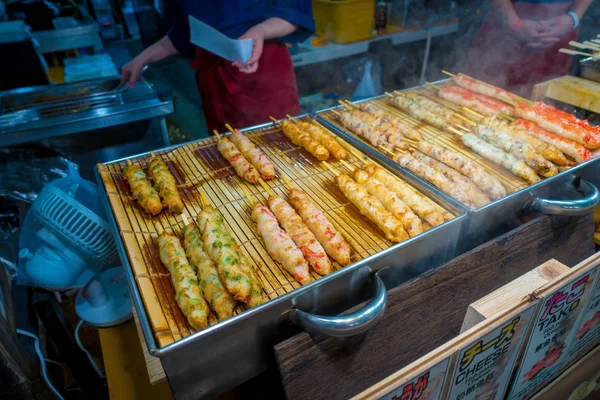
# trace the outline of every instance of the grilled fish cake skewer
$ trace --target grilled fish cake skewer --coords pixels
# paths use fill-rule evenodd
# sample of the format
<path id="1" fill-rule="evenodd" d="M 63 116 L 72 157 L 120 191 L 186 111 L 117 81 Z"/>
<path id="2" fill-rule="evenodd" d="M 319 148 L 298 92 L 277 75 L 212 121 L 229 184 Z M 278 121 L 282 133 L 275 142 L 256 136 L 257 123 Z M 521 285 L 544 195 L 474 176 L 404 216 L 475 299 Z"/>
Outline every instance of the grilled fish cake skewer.
<path id="1" fill-rule="evenodd" d="M 122 171 L 130 187 L 132 194 L 136 199 L 142 208 L 147 212 L 153 215 L 157 215 L 162 211 L 163 205 L 158 194 L 154 189 L 140 166 L 136 164 L 132 164 L 124 167 Z"/>
<path id="2" fill-rule="evenodd" d="M 329 152 L 320 142 L 315 140 L 298 125 L 291 121 L 287 120 L 281 120 L 279 123 L 285 135 L 296 145 L 302 147 L 320 161 L 327 160 L 330 156 Z"/>
<path id="3" fill-rule="evenodd" d="M 242 133 L 239 130 L 235 129 L 230 136 L 230 140 L 243 155 L 254 167 L 260 174 L 263 179 L 267 180 L 275 178 L 275 169 L 264 153 Z"/>
<path id="4" fill-rule="evenodd" d="M 390 190 L 395 192 L 420 218 L 427 222 L 432 226 L 437 226 L 444 222 L 443 218 L 439 214 L 435 208 L 427 201 L 425 197 L 420 195 L 409 185 L 401 180 L 397 179 L 382 168 L 372 164 L 365 167 L 366 172 L 379 181 Z"/>
<path id="5" fill-rule="evenodd" d="M 505 168 L 514 174 L 526 180 L 528 183 L 533 184 L 539 182 L 541 179 L 537 176 L 533 170 L 522 161 L 518 159 L 511 154 L 506 153 L 497 147 L 484 141 L 475 135 L 471 134 L 465 134 L 461 137 L 463 144 L 477 153 L 489 160 Z"/>
<path id="6" fill-rule="evenodd" d="M 168 167 L 162 159 L 156 156 L 154 156 L 148 165 L 148 174 L 153 181 L 155 190 L 159 193 L 163 204 L 170 212 L 179 214 L 183 212 L 184 206 L 178 191 L 176 182 Z"/>
<path id="7" fill-rule="evenodd" d="M 192 327 L 197 330 L 205 329 L 208 325 L 209 307 L 202 295 L 196 274 L 187 259 L 178 237 L 163 232 L 157 239 L 159 250 L 160 259 L 168 270 L 170 274 L 175 293 L 175 298 L 179 307 Z"/>
<path id="8" fill-rule="evenodd" d="M 301 128 L 308 132 L 313 139 L 321 143 L 329 152 L 332 157 L 338 160 L 346 159 L 348 155 L 347 151 L 340 145 L 338 141 L 322 128 L 318 125 L 312 122 L 303 121 L 299 122 L 296 122 L 300 124 Z"/>
<path id="9" fill-rule="evenodd" d="M 429 143 L 424 141 L 419 143 L 419 150 L 423 153 L 447 165 L 460 172 L 471 179 L 479 188 L 488 194 L 491 198 L 495 200 L 503 197 L 507 194 L 505 189 L 499 180 L 485 170 L 484 168 L 460 154 L 449 150 L 441 146 Z"/>
<path id="10" fill-rule="evenodd" d="M 516 126 L 512 126 L 506 121 L 491 117 L 492 118 L 486 117 L 481 122 L 485 125 L 490 125 L 501 132 L 510 135 L 516 139 L 528 144 L 549 161 L 560 166 L 567 166 L 572 164 L 558 148 L 551 144 L 544 142 L 526 130 Z"/>
<path id="11" fill-rule="evenodd" d="M 441 173 L 409 154 L 399 154 L 393 158 L 397 162 L 403 167 L 408 169 L 420 177 L 430 182 L 441 190 L 464 204 L 470 204 L 470 199 L 467 193 L 460 187 L 459 187 Z"/>
<path id="12" fill-rule="evenodd" d="M 524 162 L 537 173 L 545 177 L 550 177 L 558 174 L 558 168 L 543 157 L 530 146 L 523 142 L 516 140 L 511 136 L 503 133 L 495 128 L 482 125 L 477 125 L 475 131 L 480 138 L 496 146 L 513 155 Z"/>
<path id="13" fill-rule="evenodd" d="M 399 197 L 394 191 L 388 189 L 380 182 L 376 179 L 372 177 L 364 170 L 358 168 L 354 170 L 354 177 L 357 182 L 365 187 L 370 195 L 374 197 L 381 202 L 384 207 L 396 218 L 401 222 L 404 228 L 411 238 L 423 232 L 423 227 L 421 221 L 413 212 Z"/>
<path id="14" fill-rule="evenodd" d="M 542 103 L 538 102 L 533 106 L 529 106 L 522 104 L 514 110 L 514 114 L 521 118 L 534 122 L 542 128 L 552 133 L 554 133 L 583 145 L 589 149 L 595 149 L 600 148 L 600 133 L 597 132 L 588 125 L 582 125 L 583 121 L 578 120 L 572 115 L 555 109 Z"/>
<path id="15" fill-rule="evenodd" d="M 391 124 L 397 132 L 413 140 L 417 140 L 418 141 L 423 139 L 422 135 L 411 126 L 403 121 L 398 119 L 392 115 L 381 110 L 369 103 L 364 104 L 359 104 L 360 109 L 370 114 L 379 118 L 382 122 Z"/>
<path id="16" fill-rule="evenodd" d="M 220 322 L 232 316 L 237 303 L 225 288 L 219 279 L 217 268 L 204 249 L 204 243 L 202 240 L 200 231 L 193 223 L 186 226 L 182 231 L 186 253 L 191 265 L 195 268 L 198 276 L 204 297 L 212 309 L 217 315 Z"/>
<path id="17" fill-rule="evenodd" d="M 501 112 L 508 114 L 511 114 L 511 108 L 505 104 L 493 98 L 473 92 L 459 86 L 447 86 L 438 91 L 438 96 L 451 102 L 471 109 L 483 115 L 495 115 Z"/>
<path id="18" fill-rule="evenodd" d="M 332 224 L 325 216 L 322 211 L 311 202 L 304 191 L 297 189 L 290 189 L 289 200 L 304 222 L 316 237 L 328 254 L 341 265 L 345 266 L 350 264 L 351 260 L 351 248 L 342 235 L 336 231 Z"/>
<path id="19" fill-rule="evenodd" d="M 236 300 L 242 301 L 252 308 L 263 302 L 262 287 L 252 267 L 246 259 L 239 246 L 224 224 L 223 217 L 219 210 L 207 204 L 197 217 L 197 223 L 201 230 L 205 250 L 216 264 L 219 277 L 224 285 Z"/>
<path id="20" fill-rule="evenodd" d="M 470 200 L 470 204 L 477 208 L 482 207 L 491 202 L 487 195 L 480 190 L 470 179 L 448 166 L 420 152 L 414 152 L 412 155 L 417 159 L 441 173 L 461 188 L 468 196 Z"/>
<path id="21" fill-rule="evenodd" d="M 300 284 L 304 285 L 310 282 L 309 266 L 302 253 L 288 234 L 280 227 L 276 218 L 266 206 L 256 203 L 253 208 L 252 213 L 252 219 L 257 225 L 258 231 L 264 240 L 265 246 L 270 256 L 284 267 Z"/>
<path id="22" fill-rule="evenodd" d="M 333 269 L 325 251 L 313 234 L 304 223 L 300 216 L 295 211 L 286 201 L 279 196 L 269 196 L 268 203 L 269 208 L 276 217 L 281 226 L 290 236 L 294 242 L 302 252 L 312 269 L 320 275 L 326 275 L 332 272 Z"/>
<path id="23" fill-rule="evenodd" d="M 258 182 L 259 174 L 255 167 L 250 163 L 231 141 L 227 137 L 219 139 L 217 148 L 223 156 L 232 166 L 236 172 L 237 175 L 246 181 L 252 184 L 257 184 Z"/>
<path id="24" fill-rule="evenodd" d="M 409 238 L 409 236 L 403 227 L 402 223 L 398 220 L 375 198 L 368 194 L 367 190 L 362 187 L 346 174 L 341 174 L 335 177 L 338 186 L 347 199 L 367 218 L 383 231 L 387 239 L 393 242 L 400 242 Z"/>
<path id="25" fill-rule="evenodd" d="M 513 126 L 524 130 L 539 139 L 554 146 L 567 155 L 568 155 L 580 163 L 590 160 L 593 156 L 592 152 L 582 145 L 559 135 L 546 131 L 533 122 L 522 119 L 518 119 L 513 122 Z"/>

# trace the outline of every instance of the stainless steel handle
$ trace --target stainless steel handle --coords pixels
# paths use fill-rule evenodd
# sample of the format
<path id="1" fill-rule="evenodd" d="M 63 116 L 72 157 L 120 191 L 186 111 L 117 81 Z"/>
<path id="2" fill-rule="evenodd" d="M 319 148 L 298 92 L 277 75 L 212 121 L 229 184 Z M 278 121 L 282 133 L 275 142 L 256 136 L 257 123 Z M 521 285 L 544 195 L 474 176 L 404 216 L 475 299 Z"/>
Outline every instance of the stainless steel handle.
<path id="1" fill-rule="evenodd" d="M 600 201 L 600 192 L 596 186 L 587 181 L 580 179 L 580 188 L 583 192 L 585 197 L 579 199 L 569 200 L 553 200 L 535 197 L 531 203 L 526 206 L 527 210 L 531 209 L 532 210 L 541 212 L 550 215 L 558 215 L 571 216 L 587 214 L 591 212 L 596 208 Z"/>
<path id="2" fill-rule="evenodd" d="M 356 335 L 366 331 L 376 324 L 383 315 L 386 308 L 387 300 L 387 291 L 378 271 L 374 276 L 375 286 L 375 294 L 371 302 L 362 309 L 350 314 L 336 317 L 316 315 L 296 309 L 291 310 L 289 314 L 290 320 L 301 327 L 309 333 L 334 337 L 346 337 Z"/>

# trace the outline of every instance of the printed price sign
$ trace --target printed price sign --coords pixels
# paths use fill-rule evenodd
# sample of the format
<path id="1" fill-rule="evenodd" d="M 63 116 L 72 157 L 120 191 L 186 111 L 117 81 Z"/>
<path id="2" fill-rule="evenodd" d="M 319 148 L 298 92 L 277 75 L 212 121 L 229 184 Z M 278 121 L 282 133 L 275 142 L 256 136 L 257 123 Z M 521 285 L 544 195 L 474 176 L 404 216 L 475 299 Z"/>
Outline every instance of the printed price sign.
<path id="1" fill-rule="evenodd" d="M 450 362 L 450 356 L 433 367 L 425 371 L 420 371 L 412 378 L 410 378 L 391 392 L 381 398 L 385 400 L 437 400 L 442 398 L 442 392 L 446 378 L 448 369 Z"/>
<path id="2" fill-rule="evenodd" d="M 447 399 L 452 400 L 484 399 L 486 400 L 503 399 L 520 349 L 534 315 L 538 303 L 536 302 L 518 314 L 507 319 L 497 327 L 460 350 L 455 366 L 450 390 Z"/>
<path id="3" fill-rule="evenodd" d="M 575 335 L 573 339 L 566 358 L 565 365 L 566 367 L 584 356 L 600 343 L 600 280 L 599 271 L 596 269 L 595 280 L 595 286 L 589 297 L 585 310 L 580 317 L 575 331 Z"/>
<path id="4" fill-rule="evenodd" d="M 568 283 L 544 296 L 542 306 L 538 313 L 522 360 L 509 395 L 509 400 L 529 398 L 544 386 L 561 373 L 567 356 L 567 350 L 576 332 L 574 327 L 592 289 L 592 283 L 595 269 L 571 279 Z"/>

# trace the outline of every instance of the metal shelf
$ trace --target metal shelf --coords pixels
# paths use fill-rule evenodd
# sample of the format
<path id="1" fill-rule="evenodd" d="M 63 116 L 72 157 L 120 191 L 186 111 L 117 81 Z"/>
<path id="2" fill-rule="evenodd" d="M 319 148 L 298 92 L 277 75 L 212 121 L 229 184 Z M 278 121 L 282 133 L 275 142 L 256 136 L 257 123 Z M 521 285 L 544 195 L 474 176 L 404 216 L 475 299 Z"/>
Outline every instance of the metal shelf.
<path id="1" fill-rule="evenodd" d="M 457 31 L 459 25 L 458 21 L 449 23 L 435 26 L 428 28 L 423 28 L 415 30 L 405 31 L 387 35 L 377 36 L 371 39 L 359 42 L 347 44 L 338 44 L 332 43 L 327 46 L 319 48 L 314 48 L 309 50 L 292 56 L 292 60 L 295 67 L 299 67 L 350 56 L 365 53 L 369 50 L 370 43 L 386 40 L 391 40 L 393 45 L 414 42 L 427 39 L 428 30 L 431 30 L 431 36 L 435 37 L 449 34 Z"/>

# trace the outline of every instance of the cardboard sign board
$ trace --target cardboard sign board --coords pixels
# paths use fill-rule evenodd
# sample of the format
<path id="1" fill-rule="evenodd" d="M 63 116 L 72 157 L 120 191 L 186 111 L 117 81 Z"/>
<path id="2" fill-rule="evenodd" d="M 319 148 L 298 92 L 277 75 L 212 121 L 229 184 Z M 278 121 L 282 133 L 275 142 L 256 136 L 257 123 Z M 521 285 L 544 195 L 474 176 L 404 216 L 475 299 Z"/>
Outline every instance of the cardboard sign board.
<path id="1" fill-rule="evenodd" d="M 532 293 L 532 297 L 540 299 L 541 306 L 534 320 L 534 325 L 529 337 L 508 398 L 512 400 L 528 399 L 558 376 L 566 366 L 567 352 L 576 334 L 575 325 L 586 304 L 586 300 L 592 291 L 595 284 L 594 279 L 598 256 L 593 256 L 577 266 L 573 267 L 569 272 L 542 288 Z"/>
<path id="2" fill-rule="evenodd" d="M 534 302 L 502 323 L 486 335 L 476 338 L 470 343 L 459 351 L 448 394 L 447 399 L 451 400 L 492 399 L 503 399 L 508 387 L 512 373 L 515 368 L 515 363 L 524 340 L 527 336 L 530 325 L 538 307 L 538 302 Z"/>
<path id="3" fill-rule="evenodd" d="M 596 278 L 595 286 L 589 297 L 584 311 L 580 317 L 575 329 L 575 336 L 569 348 L 566 358 L 565 365 L 568 366 L 580 359 L 600 344 L 600 267 L 597 267 L 595 274 Z"/>

